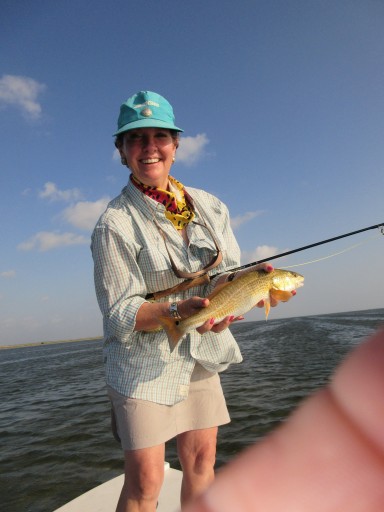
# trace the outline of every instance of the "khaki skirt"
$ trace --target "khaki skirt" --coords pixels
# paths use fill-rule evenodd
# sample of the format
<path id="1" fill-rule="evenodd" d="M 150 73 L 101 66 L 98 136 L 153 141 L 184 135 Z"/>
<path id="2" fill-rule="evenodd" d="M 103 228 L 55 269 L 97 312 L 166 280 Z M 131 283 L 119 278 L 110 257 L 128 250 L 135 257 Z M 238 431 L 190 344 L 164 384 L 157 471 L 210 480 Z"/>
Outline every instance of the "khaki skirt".
<path id="1" fill-rule="evenodd" d="M 119 440 L 124 451 L 146 448 L 162 444 L 183 432 L 214 427 L 229 423 L 230 419 L 218 374 L 209 372 L 197 363 L 191 378 L 191 382 L 187 399 L 172 406 L 164 405 L 142 400 L 125 397 L 108 386 L 108 392 L 112 405 L 112 428 L 115 438 Z"/>

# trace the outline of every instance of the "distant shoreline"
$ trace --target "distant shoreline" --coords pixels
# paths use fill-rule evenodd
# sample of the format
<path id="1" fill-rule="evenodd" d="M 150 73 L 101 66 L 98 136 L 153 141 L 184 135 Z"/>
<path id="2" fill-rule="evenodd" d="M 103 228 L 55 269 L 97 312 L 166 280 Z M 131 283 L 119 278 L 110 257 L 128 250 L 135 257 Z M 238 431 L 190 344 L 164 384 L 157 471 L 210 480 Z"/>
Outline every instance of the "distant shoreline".
<path id="1" fill-rule="evenodd" d="M 21 344 L 9 345 L 0 346 L 0 350 L 4 349 L 8 349 L 23 348 L 37 346 L 48 345 L 68 343 L 86 341 L 92 341 L 101 340 L 104 338 L 101 336 L 97 337 L 96 337 L 73 339 L 62 340 L 54 341 L 38 342 Z"/>

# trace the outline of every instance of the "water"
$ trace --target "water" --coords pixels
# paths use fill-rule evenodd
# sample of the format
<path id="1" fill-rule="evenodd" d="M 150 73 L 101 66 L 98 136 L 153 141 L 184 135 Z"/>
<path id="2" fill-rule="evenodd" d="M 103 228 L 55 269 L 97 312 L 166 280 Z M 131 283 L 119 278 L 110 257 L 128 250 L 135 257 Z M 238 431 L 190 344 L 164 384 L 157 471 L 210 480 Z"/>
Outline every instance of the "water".
<path id="1" fill-rule="evenodd" d="M 105 390 L 101 353 L 102 341 L 85 341 L 81 342 L 0 350 L 0 378 L 2 394 L 0 409 L 0 496 L 1 510 L 16 512 L 49 512 L 89 489 L 121 473 L 123 469 L 121 449 L 111 436 L 109 425 L 109 406 Z M 384 309 L 349 313 L 235 324 L 232 329 L 241 347 L 244 358 L 242 365 L 235 365 L 222 374 L 222 382 L 233 423 L 220 428 L 217 459 L 217 466 L 224 464 L 242 449 L 260 438 L 285 419 L 298 402 L 328 380 L 333 370 L 347 352 L 384 321 Z M 166 457 L 173 467 L 179 468 L 174 442 L 168 444 Z"/>

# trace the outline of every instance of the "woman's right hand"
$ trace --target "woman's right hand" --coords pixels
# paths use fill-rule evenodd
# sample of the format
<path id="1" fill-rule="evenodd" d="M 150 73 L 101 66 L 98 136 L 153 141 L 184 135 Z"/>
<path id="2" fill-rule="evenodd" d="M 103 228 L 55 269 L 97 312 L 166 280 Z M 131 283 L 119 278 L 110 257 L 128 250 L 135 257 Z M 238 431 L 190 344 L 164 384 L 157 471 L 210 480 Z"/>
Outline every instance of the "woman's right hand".
<path id="1" fill-rule="evenodd" d="M 208 307 L 209 303 L 209 299 L 196 296 L 194 296 L 188 299 L 178 301 L 177 304 L 178 313 L 182 319 L 185 319 L 200 311 L 203 308 Z"/>

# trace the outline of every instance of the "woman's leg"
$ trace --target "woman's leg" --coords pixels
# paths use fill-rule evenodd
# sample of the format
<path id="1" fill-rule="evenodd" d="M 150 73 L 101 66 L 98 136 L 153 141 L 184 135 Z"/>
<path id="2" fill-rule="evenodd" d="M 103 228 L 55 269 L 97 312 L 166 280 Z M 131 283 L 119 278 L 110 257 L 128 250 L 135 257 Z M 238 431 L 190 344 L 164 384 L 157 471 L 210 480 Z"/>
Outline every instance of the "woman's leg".
<path id="1" fill-rule="evenodd" d="M 213 428 L 190 431 L 177 435 L 177 445 L 179 458 L 183 471 L 183 476 L 181 492 L 181 502 L 182 506 L 203 492 L 214 479 L 214 469 L 216 454 L 216 448 L 218 427 Z"/>
<path id="2" fill-rule="evenodd" d="M 164 478 L 164 466 L 165 444 L 152 447 L 124 452 L 125 460 L 125 480 L 117 507 L 115 512 L 155 512 L 158 498 Z"/>

